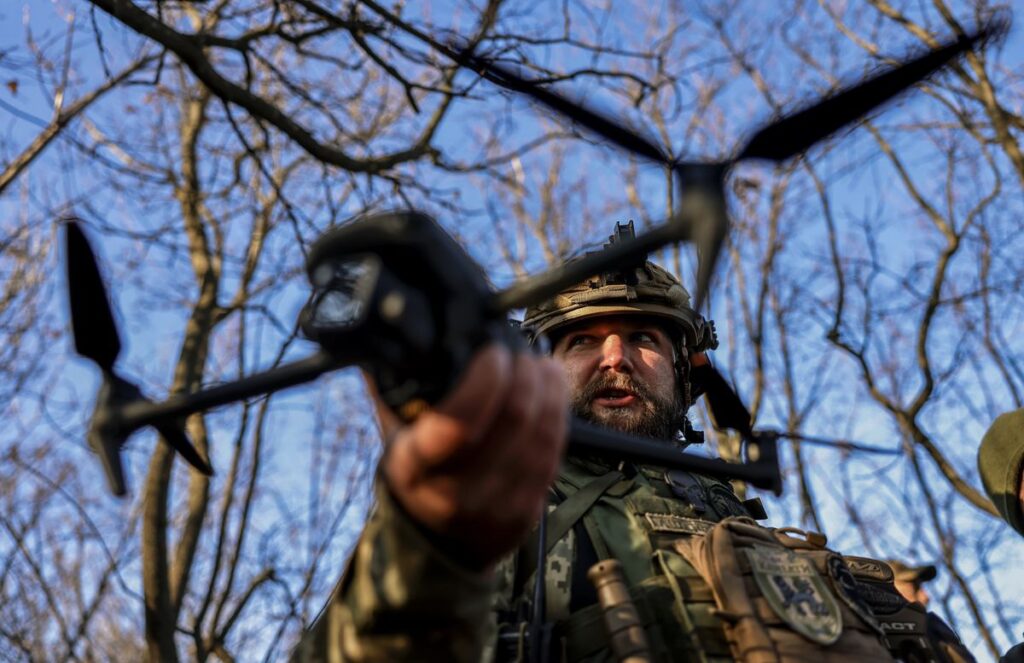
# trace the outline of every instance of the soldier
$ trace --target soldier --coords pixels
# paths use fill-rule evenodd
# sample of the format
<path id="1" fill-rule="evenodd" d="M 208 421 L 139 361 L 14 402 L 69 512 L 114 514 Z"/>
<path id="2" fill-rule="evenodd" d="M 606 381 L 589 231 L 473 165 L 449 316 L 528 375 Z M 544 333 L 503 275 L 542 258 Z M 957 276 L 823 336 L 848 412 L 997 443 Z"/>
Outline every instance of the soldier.
<path id="1" fill-rule="evenodd" d="M 999 415 L 984 436 L 978 452 L 978 466 L 984 487 L 1000 514 L 1015 531 L 1024 536 L 1024 408 Z M 1024 663 L 1024 642 L 1013 647 L 1000 659 L 1001 663 Z"/>
<path id="2" fill-rule="evenodd" d="M 978 465 L 984 487 L 1001 515 L 1018 533 L 1024 535 L 1024 445 L 1024 409 L 1019 409 L 999 416 L 986 433 L 978 452 Z"/>
<path id="3" fill-rule="evenodd" d="M 893 570 L 896 589 L 906 600 L 919 603 L 926 608 L 930 601 L 930 597 L 923 584 L 930 581 L 937 577 L 937 568 L 933 565 L 911 566 L 897 560 L 888 560 L 888 564 Z"/>
<path id="4" fill-rule="evenodd" d="M 385 446 L 377 482 L 377 503 L 333 598 L 294 655 L 300 661 L 447 661 L 520 660 L 539 642 L 550 661 L 621 661 L 634 654 L 670 661 L 892 660 L 885 646 L 885 626 L 871 614 L 877 604 L 895 618 L 889 629 L 901 630 L 900 657 L 922 639 L 924 618 L 908 622 L 887 565 L 867 559 L 850 565 L 826 546 L 822 534 L 762 528 L 754 520 L 766 517 L 758 500 L 740 501 L 728 483 L 700 475 L 592 457 L 563 458 L 568 411 L 597 424 L 682 446 L 695 437 L 685 415 L 699 389 L 693 374 L 716 344 L 712 326 L 691 308 L 689 294 L 670 273 L 649 262 L 618 273 L 598 275 L 527 311 L 523 330 L 551 347 L 550 359 L 491 345 L 479 352 L 447 400 L 406 426 L 381 407 Z M 627 591 L 623 591 L 629 638 L 611 637 L 605 608 L 586 572 L 607 558 L 617 560 Z M 547 505 L 547 559 L 538 579 L 536 540 L 522 545 Z M 531 624 L 538 581 L 546 591 L 543 609 L 550 631 Z M 868 582 L 868 601 L 857 592 L 861 578 Z"/>

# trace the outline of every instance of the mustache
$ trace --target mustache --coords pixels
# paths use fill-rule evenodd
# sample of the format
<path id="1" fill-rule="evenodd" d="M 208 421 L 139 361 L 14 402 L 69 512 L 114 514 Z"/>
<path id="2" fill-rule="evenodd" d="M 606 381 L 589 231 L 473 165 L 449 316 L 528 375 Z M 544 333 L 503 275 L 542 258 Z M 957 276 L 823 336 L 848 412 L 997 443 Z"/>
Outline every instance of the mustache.
<path id="1" fill-rule="evenodd" d="M 630 392 L 643 401 L 651 402 L 655 400 L 651 391 L 643 384 L 628 374 L 613 373 L 599 376 L 586 385 L 576 398 L 577 402 L 590 403 L 599 396 L 602 391 L 614 389 Z"/>

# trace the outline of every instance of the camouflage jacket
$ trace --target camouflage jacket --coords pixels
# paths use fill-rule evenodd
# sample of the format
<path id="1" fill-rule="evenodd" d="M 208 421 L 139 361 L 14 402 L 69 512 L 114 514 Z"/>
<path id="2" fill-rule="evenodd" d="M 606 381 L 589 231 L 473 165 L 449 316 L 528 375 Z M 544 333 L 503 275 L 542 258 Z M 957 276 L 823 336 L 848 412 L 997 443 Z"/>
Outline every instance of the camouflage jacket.
<path id="1" fill-rule="evenodd" d="M 702 476 L 648 467 L 613 468 L 594 460 L 569 459 L 554 485 L 548 519 L 549 542 L 544 579 L 546 591 L 546 618 L 554 624 L 551 661 L 615 661 L 608 646 L 601 609 L 585 574 L 591 563 L 608 558 L 618 559 L 645 632 L 658 661 L 734 661 L 735 637 L 730 645 L 712 590 L 689 558 L 680 554 L 679 541 L 709 532 L 716 522 L 738 516 L 757 530 L 749 516 L 764 516 L 759 501 L 740 502 L 729 484 Z M 468 662 L 523 659 L 526 618 L 531 613 L 537 555 L 531 541 L 501 562 L 491 574 L 471 573 L 440 551 L 383 490 L 378 490 L 378 501 L 333 598 L 293 654 L 293 662 L 436 661 Z M 860 630 L 853 641 L 869 648 L 875 661 L 885 656 L 883 630 L 856 597 L 846 597 L 845 603 L 829 598 L 834 611 L 846 614 L 843 639 L 854 622 Z M 911 630 L 906 637 L 923 637 L 924 613 L 895 597 L 889 574 L 872 596 L 883 608 L 894 607 L 893 622 Z M 846 657 L 817 656 L 815 661 L 866 660 L 855 653 Z M 820 560 L 838 556 L 825 549 Z"/>
<path id="2" fill-rule="evenodd" d="M 499 632 L 519 629 L 514 617 L 528 612 L 534 576 L 533 569 L 523 568 L 529 546 L 505 559 L 491 574 L 470 573 L 439 550 L 398 507 L 384 489 L 377 488 L 377 506 L 371 514 L 344 575 L 327 607 L 293 654 L 293 661 L 481 661 L 495 658 Z M 615 557 L 623 561 L 626 578 L 633 585 L 661 572 L 652 560 L 646 529 L 637 514 L 660 513 L 689 521 L 714 521 L 729 516 L 749 513 L 728 484 L 713 479 L 652 468 L 627 469 L 621 473 L 597 461 L 571 459 L 564 465 L 553 491 L 551 509 L 597 478 L 608 477 L 615 480 L 593 503 L 585 517 L 552 543 L 546 561 L 547 617 L 562 624 L 576 606 L 589 600 L 587 585 L 579 582 L 578 540 L 584 540 L 592 559 Z"/>

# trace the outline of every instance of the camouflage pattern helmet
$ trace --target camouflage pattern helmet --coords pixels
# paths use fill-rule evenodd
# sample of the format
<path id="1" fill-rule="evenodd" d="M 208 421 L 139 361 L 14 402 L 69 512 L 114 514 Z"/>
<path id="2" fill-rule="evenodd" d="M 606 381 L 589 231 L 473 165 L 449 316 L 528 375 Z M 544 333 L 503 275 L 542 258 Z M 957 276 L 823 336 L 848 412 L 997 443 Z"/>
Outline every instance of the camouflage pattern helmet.
<path id="1" fill-rule="evenodd" d="M 718 345 L 713 323 L 706 320 L 691 307 L 691 297 L 678 279 L 669 272 L 649 261 L 621 271 L 596 275 L 559 293 L 552 298 L 527 309 L 522 326 L 532 340 L 588 318 L 612 315 L 643 315 L 664 319 L 681 335 L 680 342 L 690 354 L 715 349 Z M 628 225 L 616 224 L 616 234 L 610 238 L 612 243 L 622 236 L 633 236 L 633 224 L 631 220 Z"/>

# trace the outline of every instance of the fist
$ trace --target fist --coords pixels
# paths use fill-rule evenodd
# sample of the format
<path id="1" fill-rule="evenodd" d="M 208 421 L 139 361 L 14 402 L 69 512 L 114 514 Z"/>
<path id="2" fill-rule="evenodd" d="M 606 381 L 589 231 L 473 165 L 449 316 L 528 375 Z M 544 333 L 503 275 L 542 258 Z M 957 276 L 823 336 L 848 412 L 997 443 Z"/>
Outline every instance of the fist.
<path id="1" fill-rule="evenodd" d="M 381 463 L 384 480 L 395 499 L 444 549 L 469 565 L 484 569 L 517 546 L 537 522 L 546 504 L 548 489 L 557 474 L 567 437 L 568 393 L 562 368 L 550 358 L 513 352 L 495 344 L 480 351 L 471 362 L 456 389 L 444 401 L 397 431 L 386 447 Z"/>

